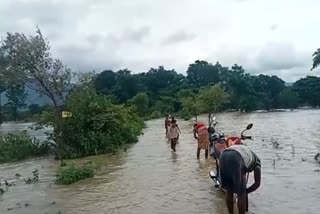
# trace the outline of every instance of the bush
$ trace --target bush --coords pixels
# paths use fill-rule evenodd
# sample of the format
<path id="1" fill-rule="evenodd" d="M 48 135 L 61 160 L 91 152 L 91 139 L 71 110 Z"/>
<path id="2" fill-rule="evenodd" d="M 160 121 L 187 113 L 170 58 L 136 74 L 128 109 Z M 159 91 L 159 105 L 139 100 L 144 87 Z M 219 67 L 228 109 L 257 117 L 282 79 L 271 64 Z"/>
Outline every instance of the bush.
<path id="1" fill-rule="evenodd" d="M 40 140 L 31 137 L 27 135 L 26 131 L 16 134 L 11 134 L 11 133 L 1 137 L 0 140 L 0 162 L 5 162 L 22 160 L 31 157 L 39 156 L 48 154 L 50 150 L 50 147 L 48 142 L 40 142 Z"/>
<path id="2" fill-rule="evenodd" d="M 157 111 L 153 111 L 147 119 L 157 119 L 162 117 L 163 115 L 162 116 L 161 112 Z"/>
<path id="3" fill-rule="evenodd" d="M 72 165 L 72 166 L 61 167 L 58 171 L 57 176 L 57 183 L 66 185 L 71 184 L 83 179 L 90 178 L 94 176 L 94 171 L 93 167 L 89 165 L 83 166 L 76 166 Z"/>
<path id="4" fill-rule="evenodd" d="M 59 152 L 60 158 L 74 158 L 100 154 L 104 153 L 113 152 L 117 150 L 126 144 L 137 142 L 137 137 L 141 134 L 144 124 L 143 120 L 136 114 L 132 108 L 113 104 L 108 98 L 96 93 L 93 87 L 89 86 L 83 86 L 74 89 L 67 98 L 66 109 L 72 113 L 72 117 L 65 119 L 63 127 L 63 134 L 64 144 L 60 146 Z"/>
<path id="5" fill-rule="evenodd" d="M 179 113 L 178 115 L 186 121 L 190 120 L 192 117 L 191 113 L 189 113 L 186 109 L 182 109 Z"/>

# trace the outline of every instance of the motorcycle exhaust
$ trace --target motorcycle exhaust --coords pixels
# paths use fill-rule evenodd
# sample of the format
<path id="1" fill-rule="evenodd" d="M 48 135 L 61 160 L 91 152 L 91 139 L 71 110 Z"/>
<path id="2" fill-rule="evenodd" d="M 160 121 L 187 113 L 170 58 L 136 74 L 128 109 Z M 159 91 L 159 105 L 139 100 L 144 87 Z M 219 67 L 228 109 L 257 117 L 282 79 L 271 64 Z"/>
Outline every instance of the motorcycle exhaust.
<path id="1" fill-rule="evenodd" d="M 219 188 L 220 186 L 220 182 L 217 177 L 215 173 L 211 170 L 209 173 L 210 176 L 213 181 L 214 181 L 215 185 L 214 186 L 215 188 Z"/>

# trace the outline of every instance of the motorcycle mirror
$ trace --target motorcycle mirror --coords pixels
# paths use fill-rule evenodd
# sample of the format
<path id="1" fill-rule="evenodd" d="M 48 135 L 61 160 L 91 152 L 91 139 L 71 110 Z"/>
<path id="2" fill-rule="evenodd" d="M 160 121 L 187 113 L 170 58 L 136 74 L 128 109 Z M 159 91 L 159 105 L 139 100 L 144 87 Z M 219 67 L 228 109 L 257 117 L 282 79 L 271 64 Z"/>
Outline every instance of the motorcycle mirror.
<path id="1" fill-rule="evenodd" d="M 246 127 L 246 130 L 250 130 L 253 126 L 253 124 L 251 123 L 247 125 L 249 126 Z"/>

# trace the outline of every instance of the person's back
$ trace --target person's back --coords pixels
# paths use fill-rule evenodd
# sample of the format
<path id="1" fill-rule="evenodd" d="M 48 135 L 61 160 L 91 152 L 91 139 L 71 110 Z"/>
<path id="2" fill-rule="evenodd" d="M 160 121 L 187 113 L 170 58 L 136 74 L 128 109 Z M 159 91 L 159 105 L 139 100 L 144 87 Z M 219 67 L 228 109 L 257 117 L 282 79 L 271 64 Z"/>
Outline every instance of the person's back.
<path id="1" fill-rule="evenodd" d="M 248 172 L 252 172 L 254 168 L 258 165 L 261 166 L 260 160 L 255 153 L 246 146 L 244 145 L 232 145 L 224 150 L 223 152 L 226 151 L 233 150 L 238 152 L 241 156 L 244 162 L 246 169 L 245 168 L 246 173 Z"/>
<path id="2" fill-rule="evenodd" d="M 227 192 L 226 201 L 229 212 L 231 214 L 233 213 L 233 195 L 235 192 L 238 196 L 238 206 L 239 214 L 244 214 L 247 209 L 248 204 L 246 195 L 254 191 L 260 186 L 261 176 L 261 164 L 260 160 L 254 152 L 253 152 L 247 147 L 243 145 L 232 145 L 224 150 L 221 154 L 219 162 L 220 168 L 220 175 L 222 186 Z M 246 174 L 253 171 L 254 171 L 254 184 L 247 189 L 247 181 Z"/>

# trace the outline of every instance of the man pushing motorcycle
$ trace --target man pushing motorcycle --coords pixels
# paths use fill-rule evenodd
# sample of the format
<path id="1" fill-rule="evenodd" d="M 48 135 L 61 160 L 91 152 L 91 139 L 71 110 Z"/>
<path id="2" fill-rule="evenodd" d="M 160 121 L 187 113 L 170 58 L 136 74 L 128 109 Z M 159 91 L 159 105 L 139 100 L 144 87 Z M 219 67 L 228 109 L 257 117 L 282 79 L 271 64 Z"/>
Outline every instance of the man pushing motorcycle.
<path id="1" fill-rule="evenodd" d="M 237 194 L 238 202 L 237 200 L 239 214 L 244 214 L 248 209 L 248 194 L 258 189 L 261 181 L 261 161 L 257 155 L 247 147 L 243 145 L 243 140 L 249 139 L 253 140 L 251 136 L 245 136 L 244 132 L 252 128 L 253 124 L 249 124 L 246 129 L 241 132 L 241 136 L 228 136 L 226 140 L 224 138 L 224 134 L 219 134 L 214 128 L 217 123 L 209 131 L 211 138 L 211 144 L 214 151 L 213 156 L 216 160 L 216 167 L 217 173 L 210 172 L 211 178 L 215 181 L 216 185 L 222 187 L 226 192 L 226 202 L 229 214 L 233 214 L 234 208 L 233 200 L 234 198 L 234 194 Z M 253 171 L 254 173 L 254 184 L 248 188 L 247 187 L 248 174 Z"/>
<path id="2" fill-rule="evenodd" d="M 261 162 L 257 155 L 247 147 L 243 145 L 232 145 L 222 151 L 219 159 L 220 171 L 220 175 L 222 186 L 226 191 L 226 203 L 229 213 L 229 214 L 233 214 L 234 208 L 233 197 L 236 192 L 238 200 L 237 202 L 238 210 L 239 214 L 244 214 L 248 209 L 248 194 L 258 189 L 260 185 L 261 179 Z M 246 175 L 253 171 L 254 173 L 254 184 L 247 188 L 247 179 Z"/>

